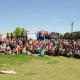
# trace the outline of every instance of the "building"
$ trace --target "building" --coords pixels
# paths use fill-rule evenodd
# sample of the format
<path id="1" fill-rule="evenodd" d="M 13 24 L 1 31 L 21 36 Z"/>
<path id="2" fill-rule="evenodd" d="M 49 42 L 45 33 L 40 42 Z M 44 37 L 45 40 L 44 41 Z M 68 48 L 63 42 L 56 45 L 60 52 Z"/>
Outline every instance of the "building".
<path id="1" fill-rule="evenodd" d="M 27 33 L 28 40 L 29 39 L 36 39 L 36 33 Z"/>
<path id="2" fill-rule="evenodd" d="M 6 39 L 7 37 L 7 33 L 8 32 L 2 34 L 2 40 Z"/>
<path id="3" fill-rule="evenodd" d="M 52 32 L 51 34 L 51 38 L 54 39 L 59 39 L 61 35 L 61 34 L 56 32 Z"/>
<path id="4" fill-rule="evenodd" d="M 0 33 L 0 42 L 2 39 L 2 35 Z"/>

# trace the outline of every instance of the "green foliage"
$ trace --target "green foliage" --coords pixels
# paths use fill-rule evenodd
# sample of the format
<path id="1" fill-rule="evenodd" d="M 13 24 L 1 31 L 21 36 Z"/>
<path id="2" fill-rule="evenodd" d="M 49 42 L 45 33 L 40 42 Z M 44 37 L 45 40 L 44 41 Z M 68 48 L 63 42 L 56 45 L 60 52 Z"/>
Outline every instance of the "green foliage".
<path id="1" fill-rule="evenodd" d="M 69 39 L 70 37 L 70 33 L 65 33 L 64 36 L 65 39 Z"/>
<path id="2" fill-rule="evenodd" d="M 9 38 L 9 33 L 7 31 L 7 38 Z"/>
<path id="3" fill-rule="evenodd" d="M 80 39 L 80 31 L 76 31 L 78 32 L 69 33 L 65 33 L 64 36 L 65 39 Z"/>
<path id="4" fill-rule="evenodd" d="M 25 35 L 27 38 L 27 33 L 28 31 L 26 29 L 18 27 L 17 26 L 14 32 L 13 32 L 15 37 L 18 38 L 23 38 Z"/>

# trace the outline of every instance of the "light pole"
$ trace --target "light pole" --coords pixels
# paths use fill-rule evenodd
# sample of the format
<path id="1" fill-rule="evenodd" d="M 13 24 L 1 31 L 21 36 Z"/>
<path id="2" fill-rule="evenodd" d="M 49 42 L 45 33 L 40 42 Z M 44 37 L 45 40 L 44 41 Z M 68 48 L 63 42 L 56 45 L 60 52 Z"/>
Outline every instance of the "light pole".
<path id="1" fill-rule="evenodd" d="M 73 21 L 71 24 L 71 33 L 73 33 L 73 29 L 74 23 Z"/>
<path id="2" fill-rule="evenodd" d="M 71 25 L 71 39 L 73 39 L 73 30 L 74 22 L 72 22 Z"/>

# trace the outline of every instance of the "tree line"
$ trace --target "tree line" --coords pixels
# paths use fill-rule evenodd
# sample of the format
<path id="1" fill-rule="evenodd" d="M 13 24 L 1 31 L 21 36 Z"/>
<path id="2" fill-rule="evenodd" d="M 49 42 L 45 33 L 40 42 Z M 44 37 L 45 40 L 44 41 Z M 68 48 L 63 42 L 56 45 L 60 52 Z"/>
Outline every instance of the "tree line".
<path id="1" fill-rule="evenodd" d="M 76 32 L 69 33 L 65 33 L 64 36 L 65 39 L 80 39 L 80 31 L 76 31 Z"/>
<path id="2" fill-rule="evenodd" d="M 10 33 L 10 37 L 13 38 L 17 39 L 22 38 L 26 38 L 27 40 L 27 36 L 28 30 L 24 29 L 26 28 L 16 27 L 16 29 L 12 32 Z M 69 32 L 66 33 L 62 36 L 66 39 L 80 39 L 80 31 L 76 31 L 76 32 L 69 33 Z M 9 33 L 7 33 L 7 39 L 9 37 Z"/>

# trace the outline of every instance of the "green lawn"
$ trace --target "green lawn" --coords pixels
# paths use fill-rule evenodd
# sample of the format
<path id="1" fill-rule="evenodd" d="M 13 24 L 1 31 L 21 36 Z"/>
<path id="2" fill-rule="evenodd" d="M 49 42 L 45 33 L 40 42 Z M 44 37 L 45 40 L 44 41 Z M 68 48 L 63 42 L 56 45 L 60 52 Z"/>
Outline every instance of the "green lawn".
<path id="1" fill-rule="evenodd" d="M 70 58 L 63 57 L 59 56 L 57 57 L 43 56 L 45 57 L 36 56 L 20 55 L 0 55 L 0 70 L 13 70 L 17 72 L 16 74 L 0 74 L 0 80 L 80 80 L 80 59 Z"/>

